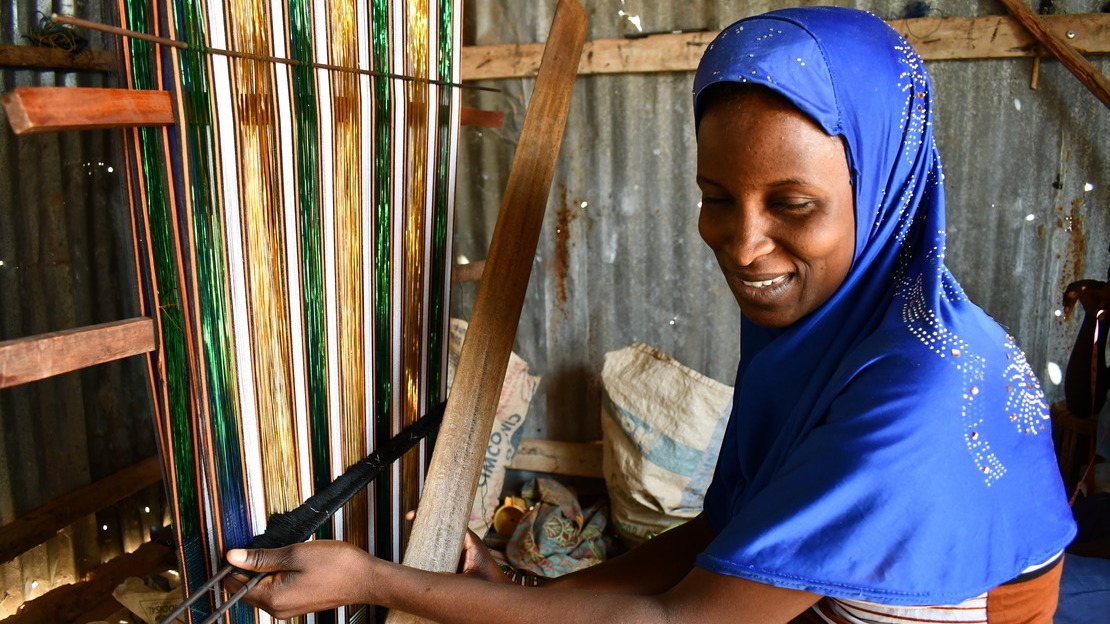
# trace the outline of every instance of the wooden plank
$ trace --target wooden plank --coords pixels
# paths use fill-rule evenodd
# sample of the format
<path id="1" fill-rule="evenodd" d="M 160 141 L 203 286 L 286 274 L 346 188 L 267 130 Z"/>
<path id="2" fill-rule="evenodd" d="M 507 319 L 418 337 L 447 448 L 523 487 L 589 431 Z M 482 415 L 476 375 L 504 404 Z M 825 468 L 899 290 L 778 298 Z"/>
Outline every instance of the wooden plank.
<path id="1" fill-rule="evenodd" d="M 452 270 L 452 284 L 480 281 L 485 267 L 485 260 L 474 262 L 466 264 L 455 264 Z"/>
<path id="2" fill-rule="evenodd" d="M 0 66 L 21 69 L 53 69 L 67 71 L 80 70 L 110 72 L 115 70 L 115 55 L 109 51 L 88 49 L 75 54 L 59 49 L 25 45 L 0 44 Z"/>
<path id="3" fill-rule="evenodd" d="M 1067 34 L 1059 35 L 1049 29 L 1043 16 L 1038 16 L 1021 0 L 1001 0 L 1027 31 L 1032 34 L 1040 44 L 1059 60 L 1108 108 L 1110 108 L 1110 81 L 1068 43 Z"/>
<path id="4" fill-rule="evenodd" d="M 42 379 L 71 371 L 152 351 L 155 347 L 153 324 L 150 318 L 141 317 L 0 342 L 0 389 Z"/>
<path id="5" fill-rule="evenodd" d="M 464 107 L 460 110 L 460 125 L 469 127 L 502 128 L 505 115 L 503 111 L 493 111 Z"/>
<path id="6" fill-rule="evenodd" d="M 103 603 L 106 597 L 110 597 L 113 590 L 129 577 L 156 574 L 172 568 L 176 565 L 173 548 L 156 542 L 148 542 L 139 547 L 136 551 L 116 557 L 92 570 L 84 580 L 56 588 L 41 596 L 25 603 L 18 613 L 5 619 L 3 624 L 39 624 L 43 623 L 64 624 L 82 621 L 83 616 Z"/>
<path id="7" fill-rule="evenodd" d="M 480 283 L 454 382 L 433 454 L 419 508 L 404 559 L 406 565 L 432 571 L 453 571 L 456 567 L 477 482 L 492 426 L 526 291 L 565 126 L 586 30 L 586 14 L 577 0 L 559 0 L 542 62 L 524 122 L 487 258 L 490 271 Z M 388 622 L 421 621 L 394 610 Z"/>
<path id="8" fill-rule="evenodd" d="M 985 16 L 974 18 L 921 18 L 910 20 L 896 20 L 889 23 L 908 40 L 925 60 L 944 60 L 1033 57 L 1043 53 L 1039 50 L 1038 41 L 1015 18 L 1007 16 Z M 1074 36 L 1071 40 L 1083 52 L 1093 54 L 1110 54 L 1110 15 L 1096 13 L 1067 15 L 1045 16 L 1045 24 L 1052 32 L 1064 38 L 1070 31 Z"/>
<path id="9" fill-rule="evenodd" d="M 162 480 L 161 465 L 157 457 L 151 457 L 100 480 L 61 496 L 0 528 L 0 563 L 5 563 L 36 546 L 46 542 L 60 531 L 81 518 L 98 512 Z"/>
<path id="10" fill-rule="evenodd" d="M 554 441 L 526 438 L 521 441 L 516 453 L 509 465 L 511 469 L 551 473 L 561 475 L 603 478 L 602 457 L 602 442 L 581 443 Z"/>
<path id="11" fill-rule="evenodd" d="M 173 125 L 174 119 L 170 95 L 168 91 L 65 87 L 21 87 L 3 94 L 2 102 L 13 131 L 17 135 L 64 131 L 145 126 Z"/>
<path id="12" fill-rule="evenodd" d="M 985 16 L 974 18 L 941 17 L 896 20 L 888 22 L 912 43 L 925 60 L 942 60 L 1028 57 L 1037 56 L 1038 42 L 1015 18 L 1004 16 Z M 603 39 L 586 42 L 579 70 L 580 74 L 642 73 L 695 70 L 705 48 L 718 33 L 706 32 L 654 35 L 639 39 Z M 470 81 L 536 76 L 544 44 L 501 44 L 464 47 L 461 54 L 463 80 Z M 1048 31 L 1065 38 L 1070 31 L 1074 36 L 1066 39 L 1080 52 L 1091 54 L 1110 54 L 1110 14 L 1086 14 L 1045 16 L 1043 20 Z"/>

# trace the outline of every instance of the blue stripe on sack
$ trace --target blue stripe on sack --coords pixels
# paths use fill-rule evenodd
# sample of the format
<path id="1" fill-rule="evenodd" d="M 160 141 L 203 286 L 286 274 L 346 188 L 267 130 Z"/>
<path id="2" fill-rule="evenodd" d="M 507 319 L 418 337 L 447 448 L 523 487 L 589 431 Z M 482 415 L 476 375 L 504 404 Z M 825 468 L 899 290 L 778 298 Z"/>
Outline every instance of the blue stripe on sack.
<path id="1" fill-rule="evenodd" d="M 687 485 L 684 489 L 679 502 L 680 509 L 700 510 L 703 505 L 704 496 L 714 473 L 726 426 L 732 410 L 732 399 L 730 399 L 719 416 L 713 432 Z"/>
<path id="2" fill-rule="evenodd" d="M 619 425 L 626 436 L 636 447 L 642 457 L 664 469 L 685 477 L 692 477 L 701 462 L 703 451 L 678 442 L 614 403 L 608 393 L 604 393 L 605 412 Z"/>

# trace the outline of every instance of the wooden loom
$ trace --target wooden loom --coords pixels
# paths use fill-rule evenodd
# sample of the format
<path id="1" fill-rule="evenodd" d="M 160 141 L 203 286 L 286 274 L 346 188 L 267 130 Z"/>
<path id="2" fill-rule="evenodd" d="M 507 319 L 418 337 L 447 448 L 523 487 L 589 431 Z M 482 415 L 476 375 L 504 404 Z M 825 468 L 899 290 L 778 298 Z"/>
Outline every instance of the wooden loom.
<path id="1" fill-rule="evenodd" d="M 99 89 L 19 89 L 5 95 L 4 103 L 17 134 L 98 128 L 166 126 L 175 122 L 174 102 L 169 92 Z M 550 78 L 541 78 L 534 102 L 541 102 L 542 121 L 534 121 L 536 115 L 530 115 L 526 124 L 526 138 L 518 152 L 518 163 L 527 161 L 525 174 L 516 165 L 506 201 L 520 208 L 504 211 L 503 216 L 524 215 L 525 219 L 507 227 L 498 227 L 506 233 L 496 237 L 524 243 L 518 247 L 528 248 L 528 243 L 512 231 L 530 221 L 531 248 L 528 255 L 533 255 L 557 151 L 548 148 L 545 139 L 558 144 L 567 113 L 570 89 L 584 33 L 584 18 L 581 9 L 574 3 L 575 37 L 578 41 L 571 54 L 552 55 L 561 59 L 561 81 L 549 88 Z M 5 351 L 17 364 L 14 370 L 4 370 L 4 385 L 24 382 L 84 365 L 151 351 L 155 344 L 154 319 L 137 319 L 107 326 L 64 333 L 61 337 L 43 336 L 5 345 Z M 493 253 L 493 266 L 509 265 L 501 284 L 519 292 L 515 312 L 510 312 L 504 303 L 494 303 L 496 313 L 514 318 L 511 327 L 502 325 L 499 343 L 505 345 L 503 360 L 507 360 L 531 261 L 511 252 Z M 87 347 L 94 342 L 111 349 L 83 359 L 67 357 L 62 365 L 42 366 L 51 354 L 43 348 L 72 346 L 76 340 Z M 504 371 L 503 364 L 496 379 L 487 375 L 477 385 L 471 384 L 471 392 L 483 383 L 494 391 L 477 389 L 493 397 L 493 403 L 485 402 L 492 411 Z M 499 116 L 469 111 L 463 115 L 483 125 L 499 123 Z M 479 321 L 474 335 L 495 335 L 489 325 Z M 461 365 L 458 384 L 466 385 L 466 365 Z M 479 355 L 469 364 L 492 361 Z M 120 336 L 137 338 L 129 343 L 120 344 Z M 498 279 L 493 279 L 488 286 L 496 292 Z M 533 150 L 540 158 L 522 157 Z M 523 273 L 512 268 L 513 264 L 525 267 Z M 458 518 L 464 528 L 466 517 L 465 512 Z M 487 439 L 492 418 L 485 425 Z M 528 211 L 538 209 L 538 214 L 528 215 Z M 564 16 L 569 10 L 561 8 L 559 13 Z M 484 440 L 475 447 L 484 448 Z"/>

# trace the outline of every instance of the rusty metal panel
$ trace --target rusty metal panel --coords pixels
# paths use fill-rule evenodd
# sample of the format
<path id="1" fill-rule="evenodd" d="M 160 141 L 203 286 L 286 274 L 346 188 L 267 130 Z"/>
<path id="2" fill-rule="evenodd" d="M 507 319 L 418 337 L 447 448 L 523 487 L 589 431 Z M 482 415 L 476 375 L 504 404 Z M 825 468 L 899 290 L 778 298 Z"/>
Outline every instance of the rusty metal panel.
<path id="1" fill-rule="evenodd" d="M 121 134 L 114 130 L 15 137 L 0 111 L 0 341 L 132 317 L 139 314 Z M 61 495 L 120 470 L 156 453 L 145 364 L 141 358 L 132 358 L 0 391 L 0 526 Z M 9 562 L 0 563 L 4 593 L 0 598 L 0 618 L 14 613 L 20 604 L 61 584 L 78 580 L 91 568 L 122 552 L 136 549 L 149 535 L 149 526 L 165 524 L 162 486 L 157 486 L 71 526 L 46 543 Z M 115 22 L 111 3 L 7 1 L 0 8 L 0 44 L 28 44 L 42 14 L 55 10 L 99 21 Z M 115 86 L 113 73 L 46 71 L 0 67 L 0 93 L 22 86 Z M 91 49 L 114 50 L 114 40 L 84 31 Z"/>
<path id="2" fill-rule="evenodd" d="M 649 343 L 715 379 L 731 384 L 739 356 L 738 311 L 713 258 L 696 233 L 698 193 L 693 183 L 695 143 L 691 122 L 690 72 L 580 77 L 515 347 L 544 378 L 525 426 L 525 435 L 560 440 L 598 439 L 599 373 L 604 353 L 636 341 Z M 937 97 L 936 136 L 945 167 L 948 204 L 949 264 L 973 299 L 1009 329 L 1028 354 L 1052 402 L 1064 396 L 1052 370 L 1064 368 L 1079 321 L 1057 316 L 1062 288 L 1079 277 L 1106 279 L 1110 238 L 1110 113 L 1064 68 L 1052 59 L 1041 62 L 1038 90 L 1029 89 L 1033 59 L 930 61 Z M 484 258 L 532 81 L 515 79 L 484 82 L 504 90 L 502 95 L 470 95 L 470 105 L 507 112 L 504 129 L 463 129 L 455 252 L 472 260 Z M 645 32 L 705 28 L 716 30 L 743 16 L 799 3 L 706 1 L 661 3 L 638 0 L 587 1 L 591 39 L 623 36 L 634 31 L 633 16 Z M 467 43 L 484 44 L 543 41 L 555 2 L 474 1 L 466 5 Z M 952 1 L 929 3 L 945 15 L 970 17 L 1003 12 L 994 3 Z M 837 2 L 873 11 L 887 19 L 901 17 L 904 2 Z M 462 284 L 455 293 L 454 314 L 466 317 L 476 286 Z M 1062 12 L 1098 12 L 1097 2 L 1055 3 Z M 1092 59 L 1104 73 L 1110 73 L 1110 57 Z"/>

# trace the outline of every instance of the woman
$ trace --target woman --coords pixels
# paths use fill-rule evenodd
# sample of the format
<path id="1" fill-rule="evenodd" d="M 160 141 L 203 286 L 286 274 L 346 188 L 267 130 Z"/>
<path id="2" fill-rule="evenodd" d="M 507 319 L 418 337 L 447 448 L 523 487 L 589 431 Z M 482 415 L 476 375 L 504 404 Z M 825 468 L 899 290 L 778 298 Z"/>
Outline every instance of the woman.
<path id="1" fill-rule="evenodd" d="M 743 313 L 741 358 L 733 414 L 702 516 L 600 566 L 555 580 L 539 590 L 492 582 L 498 578 L 476 539 L 469 539 L 461 575 L 432 574 L 385 562 L 338 542 L 316 542 L 273 551 L 230 551 L 228 560 L 246 569 L 276 571 L 247 600 L 283 616 L 348 603 L 375 603 L 441 621 L 489 622 L 508 614 L 532 621 L 681 622 L 900 621 L 1050 622 L 1055 606 L 1062 550 L 1075 533 L 1053 458 L 1046 403 L 1021 351 L 998 325 L 969 301 L 944 265 L 944 206 L 941 169 L 933 141 L 930 84 L 922 63 L 911 47 L 878 18 L 852 9 L 810 8 L 774 12 L 730 25 L 709 47 L 695 76 L 694 99 L 698 138 L 698 183 L 704 193 L 698 229 L 714 253 Z"/>

